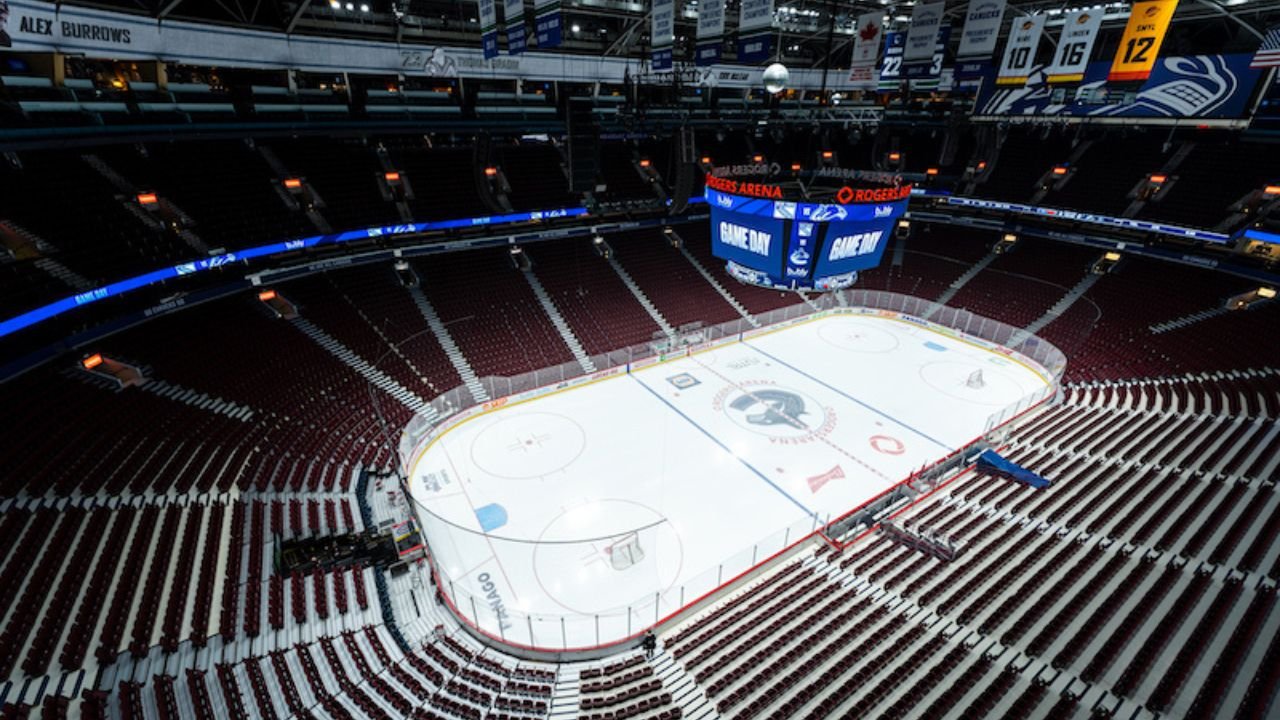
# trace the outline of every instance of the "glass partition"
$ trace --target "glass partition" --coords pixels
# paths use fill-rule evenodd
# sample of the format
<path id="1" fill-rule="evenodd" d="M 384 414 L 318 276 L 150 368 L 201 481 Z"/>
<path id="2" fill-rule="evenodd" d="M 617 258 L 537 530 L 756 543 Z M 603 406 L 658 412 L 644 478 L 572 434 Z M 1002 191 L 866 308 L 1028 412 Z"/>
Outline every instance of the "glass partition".
<path id="1" fill-rule="evenodd" d="M 481 632 L 509 644 L 549 650 L 586 649 L 626 641 L 752 570 L 783 550 L 812 537 L 828 518 L 808 517 L 774 528 L 763 528 L 758 540 L 726 558 L 701 558 L 699 573 L 679 580 L 663 574 L 660 559 L 674 552 L 675 533 L 662 522 L 639 522 L 605 536 L 581 537 L 566 535 L 530 540 L 462 527 L 415 503 L 442 598 L 460 618 Z M 487 377 L 480 380 L 490 399 L 481 403 L 465 386 L 452 389 L 431 400 L 401 428 L 397 450 L 403 478 L 434 439 L 466 418 L 518 401 L 725 343 L 738 342 L 764 330 L 822 315 L 872 314 L 921 325 L 1001 353 L 1028 366 L 1045 379 L 1047 386 L 992 414 L 986 424 L 987 434 L 1054 397 L 1067 360 L 1055 346 L 1020 329 L 958 309 L 897 293 L 856 289 L 817 296 L 749 319 L 743 318 L 591 357 L 591 373 L 576 361 L 512 377 Z M 549 594 L 556 594 L 556 585 L 574 586 L 565 596 L 592 598 L 590 606 L 576 607 L 564 602 L 562 613 L 528 613 L 509 589 L 519 585 L 503 574 L 511 572 L 534 574 L 517 580 L 543 584 Z M 632 567 L 650 575 L 643 583 L 610 583 L 610 571 Z M 572 577 L 539 568 L 583 567 Z M 653 592 L 627 594 L 637 584 L 653 588 Z M 474 563 L 481 557 L 503 558 L 503 562 Z"/>

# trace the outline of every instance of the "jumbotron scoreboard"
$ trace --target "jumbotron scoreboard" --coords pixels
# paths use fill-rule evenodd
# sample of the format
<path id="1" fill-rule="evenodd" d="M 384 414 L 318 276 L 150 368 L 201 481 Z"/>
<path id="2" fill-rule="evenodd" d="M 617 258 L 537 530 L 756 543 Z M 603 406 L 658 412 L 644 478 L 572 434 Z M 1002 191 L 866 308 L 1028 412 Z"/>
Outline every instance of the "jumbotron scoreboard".
<path id="1" fill-rule="evenodd" d="M 853 285 L 860 270 L 878 266 L 896 224 L 905 213 L 912 186 L 893 174 L 827 167 L 782 176 L 778 165 L 759 163 L 750 165 L 715 167 L 707 173 L 705 198 L 710 208 L 713 255 L 727 261 L 727 272 L 744 283 L 785 290 L 835 290 Z"/>

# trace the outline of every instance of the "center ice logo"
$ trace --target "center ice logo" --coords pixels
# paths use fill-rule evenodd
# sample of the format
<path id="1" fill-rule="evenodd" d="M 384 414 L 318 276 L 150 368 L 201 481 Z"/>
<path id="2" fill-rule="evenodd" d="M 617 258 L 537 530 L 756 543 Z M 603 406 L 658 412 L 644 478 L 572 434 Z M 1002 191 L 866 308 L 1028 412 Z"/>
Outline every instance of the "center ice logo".
<path id="1" fill-rule="evenodd" d="M 834 413 L 813 399 L 795 391 L 784 389 L 762 381 L 747 381 L 739 386 L 730 386 L 722 390 L 713 402 L 713 406 L 723 411 L 734 423 L 751 432 L 768 436 L 771 442 L 786 444 L 811 441 L 829 434 L 835 423 Z"/>
<path id="2" fill-rule="evenodd" d="M 763 390 L 740 396 L 730 403 L 730 408 L 744 413 L 744 419 L 749 423 L 755 425 L 767 425 L 786 424 L 797 428 L 808 429 L 801 416 L 805 415 L 805 400 L 798 394 L 782 390 Z"/>

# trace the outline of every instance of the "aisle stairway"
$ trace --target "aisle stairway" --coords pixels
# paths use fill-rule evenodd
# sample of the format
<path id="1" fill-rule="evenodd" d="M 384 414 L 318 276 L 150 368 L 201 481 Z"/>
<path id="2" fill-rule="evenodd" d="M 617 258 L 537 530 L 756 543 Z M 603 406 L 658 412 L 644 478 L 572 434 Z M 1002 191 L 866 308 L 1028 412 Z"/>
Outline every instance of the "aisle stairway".
<path id="1" fill-rule="evenodd" d="M 680 252 L 693 266 L 702 277 L 745 319 L 755 328 L 761 325 L 734 296 L 689 252 L 682 241 L 679 246 Z"/>
<path id="2" fill-rule="evenodd" d="M 490 399 L 488 392 L 480 381 L 474 370 L 461 351 L 429 301 L 418 287 L 408 288 L 412 299 L 440 344 L 449 360 L 476 402 L 484 402 Z"/>
<path id="3" fill-rule="evenodd" d="M 288 321 L 327 351 L 349 366 L 372 384 L 386 392 L 414 412 L 431 411 L 430 407 L 425 400 L 373 366 L 367 361 L 323 330 L 304 318 L 296 317 Z"/>
<path id="4" fill-rule="evenodd" d="M 927 319 L 938 309 L 947 304 L 957 293 L 961 289 L 980 272 L 993 262 L 998 256 L 993 252 L 989 252 L 982 259 L 975 263 L 949 286 L 934 302 L 933 306 L 923 315 Z"/>
<path id="5" fill-rule="evenodd" d="M 594 373 L 597 368 L 570 327 L 567 323 L 534 273 L 531 268 L 522 273 L 554 326 L 585 373 Z"/>
<path id="6" fill-rule="evenodd" d="M 614 256 L 609 256 L 608 262 L 636 299 L 665 334 L 672 338 L 676 333 L 675 328 L 671 325 L 639 287 Z"/>

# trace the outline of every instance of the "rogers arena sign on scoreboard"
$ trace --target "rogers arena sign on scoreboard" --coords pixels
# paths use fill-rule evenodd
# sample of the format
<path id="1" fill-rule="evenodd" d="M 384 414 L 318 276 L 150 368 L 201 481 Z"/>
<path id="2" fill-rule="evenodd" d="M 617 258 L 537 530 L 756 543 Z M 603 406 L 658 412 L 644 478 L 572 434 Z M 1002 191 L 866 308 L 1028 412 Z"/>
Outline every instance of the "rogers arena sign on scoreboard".
<path id="1" fill-rule="evenodd" d="M 856 190 L 846 187 L 835 192 L 835 203 L 794 202 L 780 199 L 784 193 L 779 186 L 762 183 L 747 183 L 707 177 L 706 199 L 711 211 L 713 255 L 728 261 L 727 271 L 742 282 L 774 288 L 793 290 L 833 290 L 853 285 L 858 271 L 878 266 L 897 220 L 905 213 L 910 186 Z M 727 190 L 732 185 L 737 194 Z"/>

